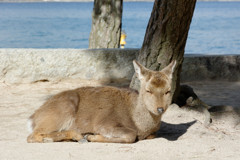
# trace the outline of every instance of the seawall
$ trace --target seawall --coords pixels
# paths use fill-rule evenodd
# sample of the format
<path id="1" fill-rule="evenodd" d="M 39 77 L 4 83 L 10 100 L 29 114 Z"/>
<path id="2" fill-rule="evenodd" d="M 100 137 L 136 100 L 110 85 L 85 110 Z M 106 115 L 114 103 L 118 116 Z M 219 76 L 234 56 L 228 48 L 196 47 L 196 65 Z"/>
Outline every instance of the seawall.
<path id="1" fill-rule="evenodd" d="M 136 57 L 136 55 L 139 51 L 139 49 L 0 49 L 0 82 L 9 83 L 31 83 L 39 81 L 58 81 L 68 79 L 99 80 L 114 82 L 129 82 L 134 72 L 132 62 Z M 181 76 L 181 82 L 192 81 L 212 80 L 229 81 L 240 81 L 240 55 L 185 55 Z"/>

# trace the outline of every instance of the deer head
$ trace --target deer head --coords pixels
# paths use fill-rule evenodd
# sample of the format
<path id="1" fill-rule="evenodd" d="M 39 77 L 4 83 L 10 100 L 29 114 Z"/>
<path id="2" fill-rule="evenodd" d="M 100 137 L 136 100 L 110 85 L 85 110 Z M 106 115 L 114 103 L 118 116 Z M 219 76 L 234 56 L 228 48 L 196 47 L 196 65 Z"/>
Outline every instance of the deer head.
<path id="1" fill-rule="evenodd" d="M 164 68 L 160 71 L 153 71 L 146 68 L 140 64 L 136 61 L 133 61 L 134 66 L 136 74 L 141 83 L 140 87 L 139 98 L 139 104 L 142 105 L 148 109 L 146 110 L 148 110 L 155 115 L 160 115 L 166 111 L 168 107 L 171 103 L 172 99 L 171 86 L 173 74 L 176 63 L 176 61 L 172 61 L 168 66 Z"/>

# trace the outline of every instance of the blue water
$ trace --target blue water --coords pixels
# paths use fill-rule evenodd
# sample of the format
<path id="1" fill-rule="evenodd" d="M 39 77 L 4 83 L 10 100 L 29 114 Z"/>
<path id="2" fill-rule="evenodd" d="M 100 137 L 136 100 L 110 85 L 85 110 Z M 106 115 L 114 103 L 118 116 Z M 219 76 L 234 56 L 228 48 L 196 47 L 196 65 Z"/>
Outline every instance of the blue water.
<path id="1" fill-rule="evenodd" d="M 91 14 L 93 6 L 93 2 L 80 2 L 78 3 L 0 3 L 0 48 L 88 48 L 88 40 L 91 29 Z M 194 15 L 189 33 L 186 49 L 186 53 L 221 54 L 240 54 L 240 2 L 197 2 Z M 153 2 L 124 2 L 123 11 L 123 29 L 127 33 L 126 48 L 140 48 L 143 42 L 144 37 L 148 21 L 152 10 Z"/>

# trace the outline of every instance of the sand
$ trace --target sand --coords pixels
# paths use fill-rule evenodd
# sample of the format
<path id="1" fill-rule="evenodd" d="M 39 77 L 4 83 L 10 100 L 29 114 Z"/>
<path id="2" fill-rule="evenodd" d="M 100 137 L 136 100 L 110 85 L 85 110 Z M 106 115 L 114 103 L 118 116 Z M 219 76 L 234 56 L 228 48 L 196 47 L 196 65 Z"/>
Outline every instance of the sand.
<path id="1" fill-rule="evenodd" d="M 218 113 L 212 113 L 213 122 L 208 126 L 203 125 L 203 115 L 200 113 L 180 109 L 176 106 L 172 105 L 163 117 L 163 122 L 157 138 L 149 140 L 145 140 L 132 144 L 95 143 L 86 143 L 82 144 L 75 142 L 68 142 L 46 143 L 42 144 L 36 143 L 32 144 L 25 141 L 29 133 L 26 126 L 28 117 L 50 96 L 61 91 L 87 85 L 101 85 L 102 83 L 94 81 L 85 81 L 75 80 L 73 81 L 63 81 L 55 83 L 51 82 L 41 82 L 30 84 L 11 84 L 0 83 L 0 159 L 17 159 L 19 160 L 24 159 L 28 160 L 32 159 L 71 160 L 77 159 L 82 160 L 97 159 L 95 160 L 135 159 L 139 160 L 154 159 L 235 159 L 240 159 L 240 134 L 239 115 L 233 110 L 240 108 L 240 82 L 193 82 L 185 83 L 192 86 L 199 97 L 207 103 L 214 106 L 223 105 L 231 106 L 235 108 L 224 112 Z"/>

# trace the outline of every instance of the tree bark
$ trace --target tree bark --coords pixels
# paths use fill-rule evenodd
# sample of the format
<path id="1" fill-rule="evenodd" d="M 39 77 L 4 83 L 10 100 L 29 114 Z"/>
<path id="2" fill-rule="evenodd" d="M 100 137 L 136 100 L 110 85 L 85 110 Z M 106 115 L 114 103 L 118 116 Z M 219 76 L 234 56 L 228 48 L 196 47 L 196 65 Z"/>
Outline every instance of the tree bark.
<path id="1" fill-rule="evenodd" d="M 143 44 L 137 59 L 140 63 L 149 68 L 153 70 L 160 70 L 164 67 L 168 65 L 172 60 L 177 60 L 177 64 L 174 73 L 173 78 L 172 89 L 172 93 L 174 93 L 173 100 L 177 97 L 179 91 L 180 81 L 180 77 L 181 67 L 183 60 L 184 51 L 188 34 L 196 2 L 196 0 L 155 0 L 153 8 L 146 32 Z M 139 82 L 134 74 L 132 81 L 130 85 L 131 88 L 138 89 L 139 87 Z"/>
<path id="2" fill-rule="evenodd" d="M 119 48 L 121 31 L 122 19 L 122 4 L 123 0 L 94 0 L 94 6 L 92 16 L 92 26 L 89 41 L 89 48 Z"/>

